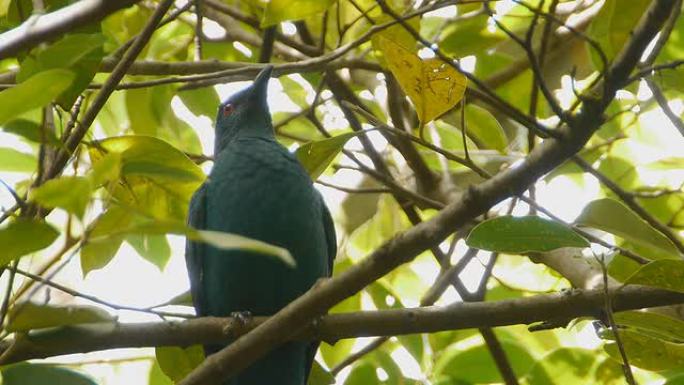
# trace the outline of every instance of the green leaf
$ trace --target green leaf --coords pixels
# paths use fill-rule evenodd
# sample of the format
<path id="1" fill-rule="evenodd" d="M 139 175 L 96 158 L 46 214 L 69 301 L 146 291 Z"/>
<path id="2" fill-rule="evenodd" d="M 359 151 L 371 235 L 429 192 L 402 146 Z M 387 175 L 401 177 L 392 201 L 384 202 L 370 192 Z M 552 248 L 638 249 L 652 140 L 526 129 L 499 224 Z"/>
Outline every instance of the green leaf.
<path id="1" fill-rule="evenodd" d="M 45 48 L 40 47 L 34 50 L 22 61 L 20 70 L 17 76 L 17 81 L 22 82 L 34 74 L 51 69 L 68 69 L 74 72 L 75 78 L 71 85 L 58 96 L 57 101 L 64 109 L 69 109 L 82 91 L 87 87 L 94 76 L 104 55 L 103 46 L 105 39 L 100 33 L 95 34 L 70 34 Z"/>
<path id="2" fill-rule="evenodd" d="M 119 154 L 121 158 L 121 171 L 122 183 L 113 183 L 107 186 L 108 190 L 120 205 L 130 210 L 135 214 L 165 221 L 185 221 L 189 202 L 192 195 L 198 188 L 205 178 L 203 171 L 183 153 L 164 141 L 156 138 L 144 136 L 123 136 L 106 139 L 95 143 L 90 149 L 89 154 L 95 166 L 105 154 Z"/>
<path id="3" fill-rule="evenodd" d="M 270 0 L 267 5 L 261 23 L 261 27 L 266 27 L 274 25 L 284 21 L 293 20 L 300 20 L 304 18 L 324 12 L 329 8 L 333 0 Z"/>
<path id="4" fill-rule="evenodd" d="M 325 171 L 328 166 L 342 149 L 348 140 L 360 133 L 355 132 L 347 133 L 317 141 L 308 142 L 297 149 L 295 153 L 297 158 L 314 181 Z"/>
<path id="5" fill-rule="evenodd" d="M 296 267 L 296 262 L 288 250 L 278 246 L 273 245 L 257 240 L 245 237 L 240 235 L 222 232 L 207 230 L 194 230 L 189 235 L 190 238 L 197 241 L 202 241 L 218 248 L 226 250 L 235 249 L 246 251 L 250 251 L 268 256 L 275 257 L 284 263 L 288 266 L 292 267 Z"/>
<path id="6" fill-rule="evenodd" d="M 143 234 L 131 234 L 126 237 L 126 241 L 146 260 L 153 264 L 163 271 L 171 257 L 171 249 L 165 235 Z"/>
<path id="7" fill-rule="evenodd" d="M 95 381 L 89 377 L 81 373 L 68 369 L 46 364 L 40 364 L 21 363 L 13 365 L 7 366 L 0 369 L 2 376 L 2 385 L 43 385 L 47 384 L 54 385 L 98 385 Z"/>
<path id="8" fill-rule="evenodd" d="M 564 247 L 588 247 L 589 243 L 571 229 L 563 224 L 550 220 L 535 216 L 516 217 L 510 216 L 502 216 L 482 222 L 473 229 L 466 240 L 467 246 L 485 250 L 508 253 L 545 252 Z"/>
<path id="9" fill-rule="evenodd" d="M 90 271 L 102 268 L 110 262 L 119 249 L 124 239 L 124 234 L 120 233 L 120 229 L 128 227 L 132 219 L 132 214 L 126 210 L 116 206 L 112 206 L 105 212 L 98 217 L 89 227 L 87 231 L 88 237 L 86 242 L 81 251 L 80 256 L 81 268 L 84 276 L 88 274 Z"/>
<path id="10" fill-rule="evenodd" d="M 108 322 L 114 322 L 115 318 L 101 308 L 90 306 L 63 306 L 41 305 L 30 302 L 25 302 L 14 305 L 10 310 L 8 314 L 8 323 L 7 330 L 11 332 L 26 331 L 35 329 L 39 329 L 87 323 Z"/>
<path id="11" fill-rule="evenodd" d="M 203 87 L 198 89 L 178 91 L 178 95 L 191 112 L 192 112 L 196 115 L 203 115 L 213 119 L 215 118 L 220 101 L 219 97 L 216 91 L 213 87 Z"/>
<path id="12" fill-rule="evenodd" d="M 627 327 L 648 335 L 673 342 L 684 342 L 684 321 L 679 319 L 670 317 L 659 313 L 638 311 L 623 312 L 615 313 L 614 317 L 616 324 Z"/>
<path id="13" fill-rule="evenodd" d="M 168 301 L 168 304 L 171 305 L 190 306 L 193 306 L 192 293 L 188 290 L 174 297 Z"/>
<path id="14" fill-rule="evenodd" d="M 605 54 L 609 62 L 613 60 L 623 47 L 632 34 L 634 28 L 651 2 L 650 0 L 629 0 L 629 6 L 624 6 L 626 2 L 619 0 L 606 0 L 598 13 L 593 19 L 587 31 L 588 37 L 597 42 Z M 587 44 L 591 54 L 591 58 L 595 68 L 600 71 L 604 69 L 599 56 L 591 46 Z"/>
<path id="15" fill-rule="evenodd" d="M 0 148 L 0 171 L 30 173 L 36 171 L 37 167 L 37 159 L 34 155 L 21 152 L 12 148 L 4 148 Z"/>
<path id="16" fill-rule="evenodd" d="M 594 365 L 597 356 L 595 352 L 578 348 L 560 348 L 553 351 L 537 361 L 533 368 L 529 372 L 527 378 L 529 385 L 582 384 L 587 384 L 592 383 L 593 376 L 591 369 Z"/>
<path id="17" fill-rule="evenodd" d="M 473 140 L 477 142 L 479 148 L 492 149 L 504 153 L 508 144 L 508 140 L 503 129 L 497 120 L 488 110 L 473 104 L 466 105 L 466 129 L 469 136 L 473 137 Z"/>
<path id="18" fill-rule="evenodd" d="M 205 359 L 202 345 L 194 345 L 187 348 L 175 347 L 155 347 L 155 354 L 160 367 L 164 374 L 176 383 L 184 378 Z"/>
<path id="19" fill-rule="evenodd" d="M 482 53 L 496 44 L 506 39 L 506 35 L 498 29 L 492 31 L 489 27 L 489 15 L 482 14 L 477 16 L 452 23 L 448 26 L 445 32 L 446 33 L 439 44 L 440 48 L 446 52 L 457 57 L 463 57 Z"/>
<path id="20" fill-rule="evenodd" d="M 44 71 L 34 75 L 25 81 L 7 90 L 0 92 L 0 105 L 3 106 L 0 110 L 0 124 L 3 124 L 24 113 L 32 110 L 36 108 L 42 107 L 54 100 L 65 90 L 71 85 L 75 77 L 74 73 L 70 71 L 62 69 L 55 69 Z"/>
<path id="21" fill-rule="evenodd" d="M 103 157 L 93 164 L 92 168 L 88 176 L 92 186 L 97 187 L 107 182 L 115 181 L 119 178 L 121 170 L 121 155 L 118 153 L 110 153 L 103 156 Z"/>
<path id="22" fill-rule="evenodd" d="M 42 142 L 41 136 L 42 136 L 40 125 L 38 123 L 24 119 L 16 119 L 4 124 L 2 128 L 5 132 L 12 133 L 22 137 L 32 142 L 38 143 Z M 44 133 L 46 136 L 45 141 L 49 144 L 57 144 L 58 140 L 54 133 L 54 132 L 48 130 Z"/>
<path id="23" fill-rule="evenodd" d="M 40 250 L 49 246 L 58 237 L 59 232 L 50 225 L 45 222 L 25 219 L 18 219 L 4 228 L 0 228 L 0 245 L 3 245 L 0 249 L 0 265 L 4 265 L 9 262 L 24 255 Z"/>
<path id="24" fill-rule="evenodd" d="M 335 379 L 333 375 L 328 371 L 321 366 L 318 362 L 314 360 L 308 380 L 307 385 L 329 385 L 335 383 Z"/>
<path id="25" fill-rule="evenodd" d="M 433 375 L 437 377 L 446 376 L 453 379 L 461 380 L 471 383 L 494 383 L 502 381 L 500 374 L 496 369 L 496 365 L 488 348 L 484 345 L 480 345 L 473 347 L 464 349 L 459 346 L 453 345 L 442 353 L 435 364 Z M 512 367 L 517 376 L 521 377 L 528 372 L 534 363 L 534 359 L 523 345 L 507 340 L 501 340 L 501 346 L 506 353 L 510 361 Z"/>
<path id="26" fill-rule="evenodd" d="M 148 377 L 148 385 L 174 385 L 174 381 L 171 380 L 162 370 L 159 365 L 158 360 L 154 359 Z"/>
<path id="27" fill-rule="evenodd" d="M 623 238 L 627 240 L 643 246 L 656 248 L 673 256 L 677 256 L 678 252 L 676 248 L 670 240 L 643 220 L 636 214 L 620 202 L 609 198 L 603 198 L 589 203 L 575 221 L 578 226 L 590 227 L 605 231 Z"/>
<path id="28" fill-rule="evenodd" d="M 663 259 L 651 262 L 643 266 L 625 281 L 625 285 L 632 284 L 651 286 L 673 291 L 684 292 L 684 260 Z"/>
<path id="29" fill-rule="evenodd" d="M 31 199 L 46 207 L 51 208 L 60 207 L 82 219 L 90 199 L 92 190 L 90 182 L 87 178 L 75 176 L 65 176 L 59 178 L 50 180 L 37 188 L 31 191 Z"/>
<path id="30" fill-rule="evenodd" d="M 647 370 L 658 371 L 670 369 L 675 369 L 684 367 L 684 344 L 680 343 L 679 344 L 666 341 L 629 330 L 620 330 L 620 335 L 622 343 L 631 365 Z M 621 356 L 616 343 L 609 343 L 604 346 L 605 351 L 613 358 L 621 362 Z"/>

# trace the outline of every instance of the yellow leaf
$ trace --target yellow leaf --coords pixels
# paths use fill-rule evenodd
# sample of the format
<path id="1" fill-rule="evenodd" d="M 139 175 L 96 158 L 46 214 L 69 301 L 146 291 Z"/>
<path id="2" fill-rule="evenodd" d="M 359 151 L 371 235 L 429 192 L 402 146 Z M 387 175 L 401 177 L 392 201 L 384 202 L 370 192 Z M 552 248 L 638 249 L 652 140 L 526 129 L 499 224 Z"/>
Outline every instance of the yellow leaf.
<path id="1" fill-rule="evenodd" d="M 376 45 L 383 53 L 388 67 L 399 83 L 402 89 L 411 100 L 415 107 L 421 126 L 450 110 L 463 98 L 467 83 L 466 77 L 439 58 L 423 59 L 403 46 L 382 35 L 376 35 Z"/>

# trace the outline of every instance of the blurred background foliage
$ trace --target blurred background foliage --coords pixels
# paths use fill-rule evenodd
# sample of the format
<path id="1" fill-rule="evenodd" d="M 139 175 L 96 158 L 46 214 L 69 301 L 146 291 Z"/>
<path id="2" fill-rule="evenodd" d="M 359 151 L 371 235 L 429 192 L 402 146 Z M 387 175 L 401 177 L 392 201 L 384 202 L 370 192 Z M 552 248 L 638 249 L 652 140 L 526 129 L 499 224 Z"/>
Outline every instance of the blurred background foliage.
<path id="1" fill-rule="evenodd" d="M 292 150 L 330 135 L 344 135 L 299 152 L 333 211 L 340 243 L 334 274 L 344 271 L 416 221 L 404 210 L 409 206 L 420 220 L 430 219 L 442 205 L 484 177 L 466 164 L 448 161 L 434 150 L 383 130 L 368 131 L 366 136 L 390 174 L 378 169 L 358 135 L 346 135 L 351 127 L 338 100 L 353 101 L 376 119 L 468 160 L 491 175 L 519 164 L 540 141 L 510 114 L 473 93 L 480 88 L 438 58 L 399 24 L 378 32 L 372 27 L 394 19 L 374 0 L 209 0 L 177 1 L 104 107 L 59 178 L 40 180 L 51 158 L 60 150 L 131 39 L 143 30 L 158 2 L 146 0 L 11 57 L 0 58 L 0 167 L 2 216 L 0 261 L 16 270 L 2 269 L 4 339 L 37 329 L 85 323 L 158 320 L 163 310 L 188 313 L 183 256 L 184 223 L 189 199 L 211 166 L 214 118 L 217 104 L 256 72 L 221 74 L 217 70 L 248 68 L 259 60 L 269 28 L 276 33 L 269 62 L 296 65 L 272 80 L 270 100 L 278 139 Z M 613 285 L 626 280 L 682 291 L 681 231 L 684 226 L 684 142 L 676 124 L 682 125 L 684 73 L 676 63 L 684 57 L 684 21 L 673 14 L 657 57 L 643 52 L 643 68 L 661 65 L 667 68 L 638 76 L 618 93 L 605 114 L 605 122 L 578 155 L 610 183 L 569 161 L 539 180 L 527 196 L 536 206 L 514 198 L 492 208 L 489 216 L 505 220 L 459 230 L 441 245 L 442 265 L 427 251 L 333 308 L 332 313 L 520 298 L 572 288 L 594 288 L 599 284 L 603 257 Z M 628 40 L 651 0 L 408 1 L 392 0 L 389 5 L 396 14 L 418 13 L 405 23 L 513 107 L 552 128 L 561 121 L 540 92 L 526 52 L 508 33 L 526 40 L 540 64 L 542 80 L 562 108 L 571 110 Z M 521 324 L 489 330 L 463 330 L 393 337 L 383 341 L 363 337 L 322 345 L 310 383 L 365 384 L 621 384 L 625 381 L 613 335 L 605 325 L 580 318 L 564 328 L 531 332 Z M 128 349 L 62 357 L 1 367 L 4 384 L 169 384 L 187 374 L 202 358 L 196 348 Z M 684 384 L 684 322 L 677 310 L 664 313 L 627 312 L 614 315 L 639 384 Z M 34 14 L 59 10 L 76 0 L 0 0 L 0 32 L 14 29 Z M 592 242 L 591 247 L 568 223 L 651 261 L 647 270 L 623 254 Z M 97 304 L 39 283 L 28 272 L 108 302 Z M 426 304 L 437 280 L 445 271 L 453 272 L 462 289 L 450 287 Z M 310 58 L 337 52 L 349 48 L 340 58 L 308 68 L 295 66 Z M 493 343 L 499 346 L 514 375 L 506 379 L 492 355 Z M 20 216 L 19 211 L 38 203 L 46 222 Z M 570 246 L 560 265 L 545 252 Z M 647 216 L 664 227 L 660 229 L 625 202 L 625 198 L 643 208 Z M 509 216 L 540 215 L 529 222 Z M 347 361 L 369 345 L 377 348 Z"/>

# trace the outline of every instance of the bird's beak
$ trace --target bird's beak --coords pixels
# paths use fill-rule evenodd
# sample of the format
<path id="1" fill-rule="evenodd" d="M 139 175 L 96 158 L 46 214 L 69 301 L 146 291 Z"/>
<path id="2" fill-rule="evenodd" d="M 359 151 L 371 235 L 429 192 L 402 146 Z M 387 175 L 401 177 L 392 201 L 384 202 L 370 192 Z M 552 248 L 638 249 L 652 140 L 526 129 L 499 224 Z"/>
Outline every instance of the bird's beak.
<path id="1" fill-rule="evenodd" d="M 259 96 L 260 95 L 266 96 L 267 92 L 268 83 L 273 69 L 273 65 L 269 65 L 265 67 L 261 71 L 256 77 L 254 81 L 253 86 Z"/>

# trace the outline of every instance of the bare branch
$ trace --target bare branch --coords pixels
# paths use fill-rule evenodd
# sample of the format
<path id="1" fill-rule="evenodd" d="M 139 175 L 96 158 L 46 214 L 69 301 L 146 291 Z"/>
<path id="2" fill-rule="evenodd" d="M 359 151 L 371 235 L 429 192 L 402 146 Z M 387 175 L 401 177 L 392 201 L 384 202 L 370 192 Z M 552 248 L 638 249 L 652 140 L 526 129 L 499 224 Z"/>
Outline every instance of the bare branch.
<path id="1" fill-rule="evenodd" d="M 305 324 L 287 337 L 294 339 L 315 339 L 333 342 L 340 339 L 364 336 L 389 336 L 483 327 L 494 327 L 518 324 L 528 324 L 548 320 L 550 316 L 571 319 L 587 316 L 599 316 L 603 310 L 605 295 L 603 289 L 583 291 L 577 290 L 571 293 L 549 294 L 517 299 L 491 302 L 460 303 L 444 307 L 428 307 L 333 314 L 320 317 L 314 326 Z M 246 323 L 234 322 L 232 318 L 203 317 L 180 322 L 174 321 L 116 324 L 88 324 L 35 331 L 12 340 L 0 342 L 1 365 L 32 359 L 118 348 L 165 346 L 183 346 L 228 340 L 244 334 L 269 321 L 264 317 L 257 317 Z M 630 286 L 620 289 L 610 289 L 614 311 L 622 311 L 684 303 L 684 294 L 637 286 Z"/>

